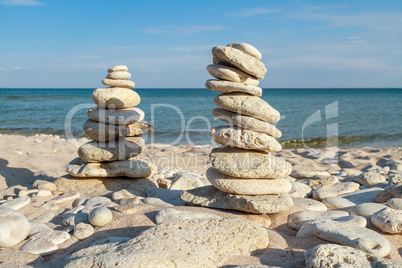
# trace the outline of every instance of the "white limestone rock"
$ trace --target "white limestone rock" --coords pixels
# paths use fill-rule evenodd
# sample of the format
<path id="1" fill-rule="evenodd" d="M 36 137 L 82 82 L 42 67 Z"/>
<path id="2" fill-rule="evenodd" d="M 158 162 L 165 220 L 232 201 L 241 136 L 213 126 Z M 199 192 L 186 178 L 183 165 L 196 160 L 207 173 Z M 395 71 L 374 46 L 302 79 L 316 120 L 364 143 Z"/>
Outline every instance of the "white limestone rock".
<path id="1" fill-rule="evenodd" d="M 322 219 L 325 219 L 339 217 L 349 216 L 349 213 L 342 211 L 299 211 L 301 212 L 296 212 L 289 215 L 288 218 L 288 226 L 293 229 L 298 230 L 299 230 L 304 223 Z"/>
<path id="2" fill-rule="evenodd" d="M 321 200 L 327 197 L 339 196 L 340 195 L 353 192 L 358 191 L 360 186 L 358 183 L 350 182 L 344 182 L 346 183 L 341 183 L 333 185 L 328 185 L 322 186 L 314 190 L 312 193 L 313 198 L 317 200 Z"/>
<path id="3" fill-rule="evenodd" d="M 259 97 L 262 96 L 262 89 L 259 87 L 245 83 L 234 82 L 230 81 L 211 79 L 206 81 L 205 87 L 208 89 L 218 92 L 223 93 L 244 93 L 252 95 Z"/>
<path id="4" fill-rule="evenodd" d="M 401 210 L 397 210 L 390 208 L 386 208 L 374 213 L 371 217 L 371 222 L 378 228 L 382 231 L 387 233 L 394 234 L 402 234 L 402 212 Z"/>
<path id="5" fill-rule="evenodd" d="M 108 208 L 104 207 L 99 207 L 94 209 L 89 213 L 88 218 L 89 222 L 94 226 L 99 227 L 104 226 L 109 223 L 113 219 L 113 215 L 111 211 Z"/>
<path id="6" fill-rule="evenodd" d="M 213 214 L 207 213 L 196 212 L 186 211 L 181 211 L 171 208 L 163 210 L 162 210 L 157 213 L 155 217 L 156 224 L 160 224 L 164 222 L 169 222 L 179 220 L 188 220 L 201 218 L 204 219 L 208 219 L 210 218 L 215 219 L 219 219 L 222 217 Z"/>
<path id="7" fill-rule="evenodd" d="M 141 99 L 139 95 L 134 91 L 127 88 L 123 88 L 114 87 L 110 88 L 99 88 L 95 89 L 92 95 L 92 101 L 99 106 L 109 108 L 111 109 L 128 108 L 136 106 L 140 103 Z"/>
<path id="8" fill-rule="evenodd" d="M 5 207 L 0 207 L 0 246 L 5 248 L 12 247 L 22 241 L 29 235 L 31 231 L 31 227 L 29 222 L 25 216 L 21 213 L 13 209 Z"/>
<path id="9" fill-rule="evenodd" d="M 115 109 L 103 109 L 99 106 L 93 107 L 95 108 L 90 108 L 86 111 L 86 115 L 93 121 L 100 122 L 105 124 L 120 125 L 124 126 L 125 125 L 141 121 L 144 119 L 145 113 L 140 109 L 136 107 L 131 108 Z"/>
<path id="10" fill-rule="evenodd" d="M 211 76 L 215 77 L 215 78 L 234 82 L 247 84 L 257 86 L 259 83 L 258 79 L 246 73 L 235 68 L 223 65 L 217 64 L 211 64 L 207 66 L 207 70 Z"/>
<path id="11" fill-rule="evenodd" d="M 255 59 L 261 60 L 262 56 L 260 52 L 253 46 L 249 44 L 245 43 L 236 42 L 227 45 L 228 47 L 232 47 L 237 49 L 251 56 L 257 58 Z"/>

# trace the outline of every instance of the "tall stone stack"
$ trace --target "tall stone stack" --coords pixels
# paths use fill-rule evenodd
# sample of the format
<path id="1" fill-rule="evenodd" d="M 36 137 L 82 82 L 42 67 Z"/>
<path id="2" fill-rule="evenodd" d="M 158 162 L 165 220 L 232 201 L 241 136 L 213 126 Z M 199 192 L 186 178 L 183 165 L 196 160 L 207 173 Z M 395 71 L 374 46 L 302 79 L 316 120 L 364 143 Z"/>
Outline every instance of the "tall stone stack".
<path id="1" fill-rule="evenodd" d="M 217 79 L 211 79 L 206 82 L 206 88 L 222 93 L 214 98 L 214 102 L 218 107 L 211 112 L 215 117 L 232 125 L 215 127 L 211 130 L 210 135 L 213 140 L 223 146 L 213 149 L 210 154 L 210 159 L 212 166 L 205 174 L 215 190 L 210 187 L 202 190 L 188 191 L 181 196 L 187 202 L 204 206 L 232 209 L 256 213 L 274 213 L 286 210 L 293 206 L 293 201 L 287 193 L 291 190 L 291 183 L 284 178 L 291 173 L 291 164 L 273 154 L 282 150 L 281 146 L 277 140 L 282 134 L 272 123 L 279 121 L 281 114 L 260 98 L 262 94 L 262 88 L 258 87 L 259 79 L 263 79 L 267 70 L 261 60 L 261 53 L 254 47 L 245 43 L 233 43 L 226 46 L 217 46 L 212 49 L 213 59 L 213 64 L 207 67 L 208 72 Z"/>
<path id="2" fill-rule="evenodd" d="M 127 66 L 121 65 L 108 68 L 108 76 L 101 82 L 105 85 L 110 87 L 95 89 L 92 95 L 92 99 L 97 106 L 93 108 L 88 109 L 86 114 L 89 118 L 84 124 L 83 128 L 87 136 L 94 140 L 83 145 L 78 150 L 79 157 L 70 162 L 67 168 L 67 172 L 74 177 L 97 177 L 101 178 L 112 177 L 143 178 L 152 176 L 157 172 L 156 167 L 147 162 L 136 159 L 143 151 L 145 146 L 145 141 L 141 136 L 149 134 L 153 132 L 153 126 L 143 120 L 145 115 L 143 111 L 135 106 L 140 103 L 140 96 L 132 89 L 135 85 L 133 81 L 130 81 L 131 75 L 128 71 Z"/>

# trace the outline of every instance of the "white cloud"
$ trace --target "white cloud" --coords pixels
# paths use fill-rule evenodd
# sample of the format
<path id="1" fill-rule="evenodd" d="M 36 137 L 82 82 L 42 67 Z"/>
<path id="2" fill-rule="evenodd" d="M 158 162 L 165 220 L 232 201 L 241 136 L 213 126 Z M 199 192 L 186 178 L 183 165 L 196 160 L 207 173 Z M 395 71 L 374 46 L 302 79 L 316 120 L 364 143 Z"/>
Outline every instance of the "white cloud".
<path id="1" fill-rule="evenodd" d="M 1 68 L 0 66 L 0 71 L 5 71 L 5 68 Z"/>
<path id="2" fill-rule="evenodd" d="M 18 66 L 16 67 L 11 67 L 11 69 L 16 70 L 20 70 L 23 68 Z"/>
<path id="3" fill-rule="evenodd" d="M 14 6 L 38 6 L 45 5 L 45 3 L 39 1 L 33 0 L 2 0 L 0 3 L 1 5 Z"/>
<path id="4" fill-rule="evenodd" d="M 264 14 L 269 14 L 278 12 L 278 10 L 277 9 L 259 8 L 246 8 L 248 9 L 243 9 L 236 12 L 229 13 L 225 14 L 230 17 L 237 18 L 244 18 L 256 16 Z"/>
<path id="5" fill-rule="evenodd" d="M 227 29 L 228 27 L 220 25 L 186 25 L 182 26 L 173 26 L 153 27 L 147 28 L 142 31 L 149 34 L 160 34 L 177 35 L 175 34 L 183 35 L 187 35 L 199 33 L 204 32 L 210 32 L 221 31 Z"/>

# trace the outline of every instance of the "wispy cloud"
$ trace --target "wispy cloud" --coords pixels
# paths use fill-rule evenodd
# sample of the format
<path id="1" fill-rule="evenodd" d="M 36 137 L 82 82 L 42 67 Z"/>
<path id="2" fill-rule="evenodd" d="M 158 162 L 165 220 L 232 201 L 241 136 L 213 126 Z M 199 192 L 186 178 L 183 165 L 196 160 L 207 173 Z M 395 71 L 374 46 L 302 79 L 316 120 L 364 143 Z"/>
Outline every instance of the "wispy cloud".
<path id="1" fill-rule="evenodd" d="M 259 8 L 246 8 L 248 9 L 243 9 L 236 12 L 229 13 L 225 14 L 230 17 L 237 18 L 244 18 L 256 16 L 266 14 L 276 13 L 280 11 L 277 9 Z"/>
<path id="2" fill-rule="evenodd" d="M 220 25 L 186 25 L 182 26 L 173 26 L 153 27 L 147 28 L 142 31 L 149 34 L 158 34 L 179 35 L 186 35 L 195 34 L 203 32 L 212 32 L 221 31 L 227 29 L 228 27 Z"/>
<path id="3" fill-rule="evenodd" d="M 5 68 L 0 67 L 0 71 L 5 71 Z"/>
<path id="4" fill-rule="evenodd" d="M 11 67 L 11 69 L 16 70 L 20 70 L 23 68 L 18 66 L 16 67 Z"/>
<path id="5" fill-rule="evenodd" d="M 0 3 L 1 5 L 14 6 L 41 6 L 46 4 L 44 3 L 39 1 L 33 0 L 2 0 Z"/>

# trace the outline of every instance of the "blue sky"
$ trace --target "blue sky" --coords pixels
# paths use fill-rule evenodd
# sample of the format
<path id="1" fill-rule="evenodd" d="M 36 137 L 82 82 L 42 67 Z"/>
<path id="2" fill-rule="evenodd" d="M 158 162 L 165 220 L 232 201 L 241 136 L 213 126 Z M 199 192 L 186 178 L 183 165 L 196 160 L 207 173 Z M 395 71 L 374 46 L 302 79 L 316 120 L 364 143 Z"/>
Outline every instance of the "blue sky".
<path id="1" fill-rule="evenodd" d="M 259 83 L 262 88 L 349 87 L 402 87 L 402 0 L 360 1 L 234 1 L 143 1 L 115 0 L 111 1 L 53 0 L 0 0 L 0 88 L 42 87 L 47 88 L 89 88 L 102 87 L 101 81 L 106 76 L 108 67 L 120 64 L 127 65 L 137 88 L 203 88 L 206 80 L 211 78 L 205 67 L 212 62 L 211 50 L 213 46 L 237 42 L 247 42 L 259 49 L 263 56 L 262 60 L 268 68 L 267 76 Z"/>

